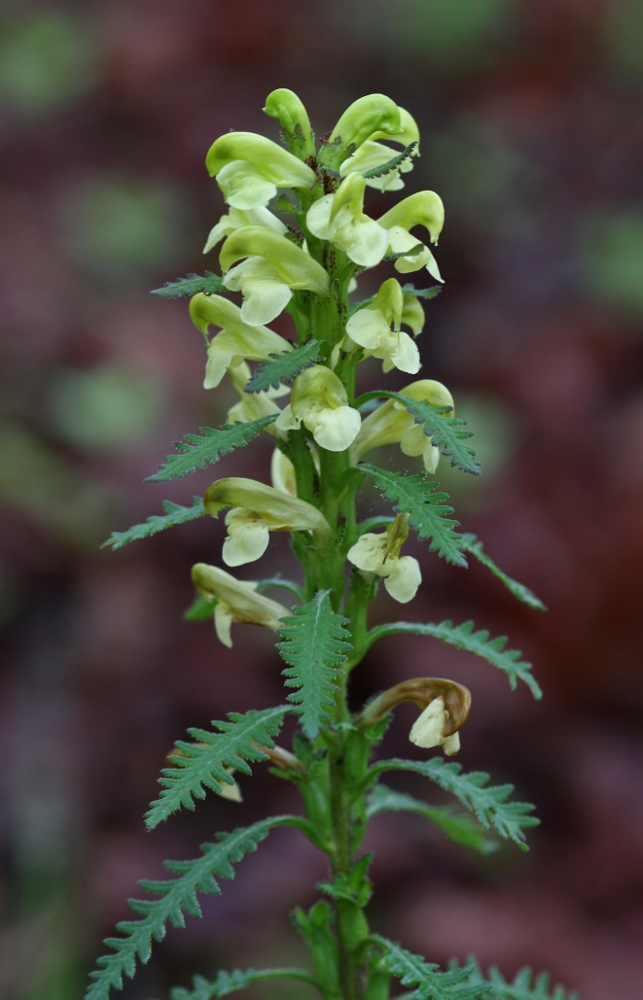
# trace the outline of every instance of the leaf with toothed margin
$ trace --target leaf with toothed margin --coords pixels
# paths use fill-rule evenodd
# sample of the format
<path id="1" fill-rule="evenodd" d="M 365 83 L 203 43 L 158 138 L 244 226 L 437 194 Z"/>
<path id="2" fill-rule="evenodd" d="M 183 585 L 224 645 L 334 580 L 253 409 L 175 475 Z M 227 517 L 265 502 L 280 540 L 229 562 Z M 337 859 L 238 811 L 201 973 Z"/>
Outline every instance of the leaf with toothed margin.
<path id="1" fill-rule="evenodd" d="M 262 362 L 252 376 L 243 390 L 252 393 L 278 388 L 280 383 L 291 384 L 296 376 L 319 360 L 323 345 L 322 341 L 312 340 L 298 348 L 278 354 L 270 354 L 268 360 Z"/>
<path id="2" fill-rule="evenodd" d="M 410 476 L 400 472 L 391 472 L 365 463 L 359 465 L 360 471 L 367 473 L 399 513 L 409 513 L 409 526 L 417 531 L 420 540 L 431 538 L 430 550 L 436 552 L 450 563 L 463 567 L 467 566 L 466 558 L 463 553 L 459 535 L 456 529 L 458 522 L 450 517 L 454 509 L 444 502 L 450 499 L 446 493 L 435 491 L 438 485 L 436 481 L 428 481 L 422 473 Z"/>
<path id="3" fill-rule="evenodd" d="M 407 146 L 404 150 L 379 166 L 369 169 L 361 174 L 366 179 L 383 176 L 401 165 L 407 159 L 412 155 L 414 149 L 417 145 L 416 140 Z"/>
<path id="4" fill-rule="evenodd" d="M 492 559 L 484 551 L 482 542 L 473 533 L 467 533 L 462 535 L 463 548 L 477 558 L 493 575 L 497 577 L 518 600 L 532 608 L 543 611 L 548 610 L 541 600 L 527 587 L 511 577 L 498 567 Z"/>
<path id="5" fill-rule="evenodd" d="M 253 852 L 275 827 L 293 824 L 297 820 L 289 816 L 277 816 L 262 820 L 248 827 L 217 835 L 217 841 L 201 845 L 201 857 L 187 861 L 165 861 L 163 867 L 175 874 L 175 878 L 160 881 L 143 880 L 137 884 L 157 899 L 129 900 L 130 909 L 140 915 L 139 919 L 119 922 L 116 928 L 120 936 L 106 939 L 105 943 L 112 951 L 98 960 L 99 969 L 91 973 L 91 982 L 85 995 L 85 1000 L 108 1000 L 111 989 L 122 990 L 124 976 L 133 978 L 138 961 L 144 964 L 150 960 L 153 940 L 161 941 L 165 936 L 168 923 L 175 927 L 185 927 L 185 914 L 198 918 L 203 914 L 196 893 L 219 895 L 221 890 L 215 877 L 229 879 L 234 877 L 233 863 L 240 861 L 246 854 Z"/>
<path id="6" fill-rule="evenodd" d="M 217 429 L 205 427 L 200 428 L 201 434 L 187 434 L 183 441 L 174 442 L 177 454 L 167 456 L 155 474 L 147 478 L 147 482 L 167 482 L 179 478 L 217 462 L 221 456 L 246 445 L 275 420 L 278 414 L 270 414 L 247 423 L 241 422 L 223 426 Z"/>
<path id="7" fill-rule="evenodd" d="M 150 294 L 163 298 L 173 299 L 183 297 L 190 297 L 198 293 L 203 293 L 207 295 L 216 294 L 226 290 L 222 278 L 207 270 L 204 277 L 191 273 L 184 278 L 179 278 L 172 282 L 166 282 L 162 288 L 153 290 Z"/>
<path id="8" fill-rule="evenodd" d="M 119 549 L 133 541 L 152 536 L 159 532 L 197 519 L 207 514 L 201 497 L 193 496 L 193 507 L 186 507 L 167 500 L 162 502 L 162 506 L 165 512 L 165 516 L 157 515 L 148 517 L 144 523 L 136 525 L 123 532 L 114 532 L 99 548 L 106 548 L 111 546 L 113 550 Z"/>

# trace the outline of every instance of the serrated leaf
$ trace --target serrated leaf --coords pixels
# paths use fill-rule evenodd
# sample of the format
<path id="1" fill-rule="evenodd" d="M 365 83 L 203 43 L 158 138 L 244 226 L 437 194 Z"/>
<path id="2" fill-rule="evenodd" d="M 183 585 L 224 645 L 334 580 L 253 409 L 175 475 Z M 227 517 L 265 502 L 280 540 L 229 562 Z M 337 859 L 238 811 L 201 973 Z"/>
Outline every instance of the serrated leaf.
<path id="1" fill-rule="evenodd" d="M 471 432 L 465 429 L 466 423 L 461 419 L 448 416 L 449 407 L 435 407 L 428 403 L 410 398 L 401 393 L 395 395 L 418 424 L 422 426 L 424 432 L 431 440 L 433 445 L 439 449 L 442 455 L 450 458 L 451 465 L 469 474 L 480 475 L 481 467 L 472 448 L 464 442 L 473 436 Z"/>
<path id="2" fill-rule="evenodd" d="M 422 289 L 418 289 L 412 284 L 406 284 L 402 286 L 402 291 L 403 295 L 411 295 L 417 298 L 426 299 L 434 299 L 443 289 L 443 285 L 437 285 Z M 365 308 L 375 300 L 376 296 L 374 295 L 360 301 L 349 308 L 349 317 L 361 309 Z"/>
<path id="3" fill-rule="evenodd" d="M 113 551 L 119 549 L 133 541 L 152 536 L 163 530 L 189 522 L 206 515 L 202 497 L 193 496 L 193 507 L 185 507 L 168 500 L 161 502 L 166 515 L 155 515 L 147 518 L 145 522 L 134 526 L 123 532 L 113 532 L 100 548 L 112 547 Z"/>
<path id="4" fill-rule="evenodd" d="M 408 284 L 402 285 L 402 291 L 403 295 L 411 295 L 417 298 L 432 299 L 436 297 L 443 289 L 443 285 L 436 285 L 421 289 L 417 289 L 413 284 Z"/>
<path id="5" fill-rule="evenodd" d="M 167 482 L 179 478 L 217 462 L 221 456 L 246 445 L 275 420 L 278 414 L 271 414 L 247 423 L 226 424 L 217 429 L 201 427 L 200 434 L 187 434 L 183 441 L 174 442 L 178 454 L 167 456 L 155 474 L 147 478 L 146 482 Z"/>
<path id="6" fill-rule="evenodd" d="M 496 967 L 490 967 L 486 979 L 478 964 L 474 961 L 470 979 L 471 983 L 486 983 L 489 990 L 489 1000 L 578 1000 L 578 995 L 576 991 L 567 991 L 562 985 L 550 986 L 550 975 L 546 971 L 535 975 L 529 967 L 522 968 L 516 975 L 512 982 L 506 980 Z"/>
<path id="7" fill-rule="evenodd" d="M 466 557 L 462 554 L 461 537 L 455 529 L 458 522 L 448 516 L 453 513 L 453 508 L 445 503 L 449 498 L 444 492 L 435 493 L 438 483 L 434 481 L 428 481 L 422 473 L 409 476 L 401 472 L 392 472 L 365 463 L 359 465 L 359 469 L 370 476 L 399 513 L 409 513 L 409 525 L 417 531 L 419 538 L 423 540 L 431 538 L 430 551 L 434 551 L 454 565 L 466 567 Z"/>
<path id="8" fill-rule="evenodd" d="M 414 149 L 417 145 L 417 142 L 412 142 L 401 152 L 382 164 L 369 170 L 362 172 L 362 176 L 366 179 L 383 176 L 399 166 L 412 155 Z"/>
<path id="9" fill-rule="evenodd" d="M 452 842 L 483 854 L 490 854 L 498 848 L 496 842 L 489 839 L 479 825 L 465 814 L 456 813 L 449 807 L 438 807 L 430 806 L 408 794 L 395 791 L 379 782 L 368 794 L 366 814 L 369 819 L 382 811 L 410 811 L 427 818 L 439 828 L 445 835 Z"/>
<path id="10" fill-rule="evenodd" d="M 472 966 L 441 972 L 434 963 L 428 963 L 420 956 L 412 954 L 393 942 L 379 935 L 372 935 L 370 939 L 382 949 L 382 962 L 404 987 L 412 988 L 412 992 L 408 995 L 408 1000 L 476 1000 L 488 991 L 488 983 L 471 983 Z"/>
<path id="11" fill-rule="evenodd" d="M 548 609 L 531 590 L 511 577 L 498 567 L 495 563 L 484 551 L 483 545 L 476 535 L 471 533 L 467 533 L 462 536 L 463 548 L 477 558 L 493 575 L 497 577 L 518 600 L 535 609 L 544 611 Z"/>
<path id="12" fill-rule="evenodd" d="M 266 760 L 267 756 L 258 748 L 257 743 L 271 748 L 275 745 L 272 737 L 279 733 L 285 714 L 290 710 L 285 706 L 260 711 L 252 710 L 244 714 L 229 713 L 227 722 L 212 721 L 213 731 L 192 728 L 187 731 L 195 742 L 178 741 L 175 745 L 178 754 L 172 757 L 173 766 L 163 769 L 159 783 L 164 786 L 159 798 L 152 803 L 145 819 L 148 828 L 152 829 L 182 807 L 194 809 L 194 799 L 205 797 L 207 788 L 220 793 L 222 785 L 234 783 L 228 771 L 234 769 L 250 775 L 252 771 L 247 762 Z"/>
<path id="13" fill-rule="evenodd" d="M 474 813 L 481 824 L 488 829 L 492 827 L 505 839 L 510 839 L 524 850 L 528 849 L 522 830 L 538 825 L 540 820 L 530 815 L 535 806 L 527 803 L 506 801 L 514 790 L 513 785 L 488 786 L 490 775 L 480 771 L 463 773 L 461 765 L 454 762 L 447 763 L 442 758 L 436 757 L 425 761 L 418 761 L 394 759 L 377 763 L 370 772 L 374 776 L 389 770 L 403 770 L 418 773 L 429 778 L 446 791 L 456 796 L 463 805 Z"/>
<path id="14" fill-rule="evenodd" d="M 463 649 L 481 657 L 507 675 L 511 689 L 515 691 L 518 678 L 527 685 L 536 699 L 542 698 L 542 690 L 531 672 L 532 664 L 520 659 L 522 653 L 517 650 L 506 650 L 507 636 L 501 636 L 491 639 L 488 630 L 482 629 L 474 633 L 474 621 L 467 621 L 455 627 L 449 619 L 437 624 L 427 623 L 392 622 L 375 628 L 368 634 L 369 644 L 386 635 L 404 633 L 431 636 L 457 648 Z"/>
<path id="15" fill-rule="evenodd" d="M 193 273 L 188 274 L 186 278 L 179 278 L 172 282 L 166 282 L 163 287 L 152 291 L 150 294 L 160 297 L 173 299 L 183 297 L 190 297 L 198 293 L 211 294 L 217 294 L 225 289 L 222 278 L 207 270 L 205 276 L 202 277 Z"/>
<path id="16" fill-rule="evenodd" d="M 323 345 L 321 341 L 311 340 L 301 347 L 278 354 L 270 354 L 268 360 L 261 363 L 256 370 L 243 390 L 250 393 L 265 391 L 271 388 L 276 389 L 280 383 L 291 384 L 295 377 L 318 360 Z"/>
<path id="17" fill-rule="evenodd" d="M 294 704 L 300 716 L 304 733 L 311 739 L 315 739 L 323 725 L 327 722 L 336 686 L 335 682 L 341 674 L 340 664 L 345 660 L 351 645 L 348 639 L 350 634 L 346 629 L 347 619 L 333 611 L 328 591 L 320 591 L 307 603 L 293 608 L 294 615 L 281 618 L 282 627 L 276 631 L 283 641 L 276 645 L 288 667 L 283 671 L 286 686 L 298 688 L 287 699 Z"/>
<path id="18" fill-rule="evenodd" d="M 190 861 L 165 861 L 164 866 L 178 877 L 163 881 L 140 881 L 139 886 L 159 898 L 143 901 L 130 899 L 129 904 L 134 912 L 145 913 L 140 919 L 123 921 L 116 926 L 121 936 L 106 939 L 105 943 L 112 951 L 98 960 L 99 969 L 91 973 L 92 982 L 87 989 L 84 1000 L 107 1000 L 111 989 L 121 990 L 124 976 L 133 978 L 137 960 L 145 964 L 150 958 L 153 940 L 160 941 L 164 938 L 168 922 L 175 927 L 185 926 L 185 913 L 198 917 L 202 915 L 196 893 L 219 895 L 221 891 L 215 877 L 230 879 L 235 875 L 231 864 L 241 860 L 243 856 L 254 851 L 273 828 L 291 823 L 294 817 L 278 816 L 262 820 L 248 827 L 217 835 L 217 843 L 207 843 L 201 846 L 202 856 Z"/>
<path id="19" fill-rule="evenodd" d="M 256 982 L 279 979 L 293 979 L 313 983 L 315 978 L 303 970 L 292 968 L 279 968 L 267 970 L 234 970 L 230 972 L 223 971 L 219 972 L 215 980 L 209 981 L 200 976 L 193 977 L 193 986 L 190 990 L 178 987 L 171 990 L 170 995 L 170 1000 L 215 1000 L 246 988 Z"/>

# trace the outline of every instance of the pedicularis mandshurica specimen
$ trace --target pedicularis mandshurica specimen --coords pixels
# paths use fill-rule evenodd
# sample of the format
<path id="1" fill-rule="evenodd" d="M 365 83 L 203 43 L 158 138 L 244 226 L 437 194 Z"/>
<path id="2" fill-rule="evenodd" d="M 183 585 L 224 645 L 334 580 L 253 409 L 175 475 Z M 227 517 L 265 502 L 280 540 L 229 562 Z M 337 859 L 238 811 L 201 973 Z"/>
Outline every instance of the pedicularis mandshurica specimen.
<path id="1" fill-rule="evenodd" d="M 420 813 L 447 837 L 473 851 L 489 852 L 502 837 L 525 849 L 524 831 L 536 823 L 531 805 L 511 800 L 511 785 L 494 786 L 485 772 L 466 773 L 454 760 L 471 705 L 470 691 L 452 679 L 409 677 L 353 711 L 346 697 L 349 678 L 376 640 L 397 633 L 418 634 L 469 651 L 505 673 L 512 689 L 522 681 L 538 699 L 540 688 L 520 653 L 471 623 L 394 621 L 369 627 L 369 608 L 381 583 L 394 603 L 410 604 L 421 584 L 420 565 L 403 547 L 412 531 L 438 556 L 463 569 L 470 558 L 480 560 L 520 600 L 536 610 L 544 607 L 533 593 L 498 569 L 474 535 L 460 533 L 448 498 L 435 479 L 440 460 L 474 476 L 480 472 L 467 427 L 456 416 L 450 391 L 435 379 L 421 378 L 418 339 L 425 323 L 424 304 L 439 292 L 442 280 L 433 251 L 445 222 L 442 200 L 433 190 L 411 193 L 374 219 L 364 209 L 365 191 L 402 192 L 420 150 L 417 125 L 408 112 L 380 93 L 353 102 L 317 147 L 304 105 L 290 89 L 270 93 L 263 111 L 280 124 L 283 145 L 253 133 L 232 131 L 213 142 L 205 161 L 228 206 L 208 237 L 205 251 L 218 253 L 220 272 L 180 279 L 155 292 L 162 297 L 190 296 L 190 318 L 205 340 L 205 390 L 213 390 L 228 377 L 239 396 L 222 427 L 188 435 L 149 479 L 162 484 L 205 467 L 264 433 L 272 437 L 271 484 L 235 477 L 218 479 L 187 508 L 166 500 L 163 513 L 106 541 L 114 548 L 202 516 L 224 517 L 227 531 L 219 566 L 199 562 L 191 571 L 197 598 L 186 616 L 194 621 L 213 617 L 218 641 L 229 647 L 237 624 L 255 624 L 273 631 L 284 663 L 284 704 L 235 714 L 177 743 L 145 821 L 150 829 L 211 792 L 233 800 L 241 795 L 233 772 L 292 782 L 301 794 L 302 814 L 272 816 L 220 835 L 192 861 L 167 861 L 168 880 L 139 883 L 147 897 L 129 902 L 136 918 L 120 923 L 93 975 L 85 1000 L 104 1000 L 150 958 L 152 942 L 163 938 L 167 925 L 182 926 L 186 915 L 200 916 L 199 893 L 220 894 L 220 881 L 277 826 L 293 826 L 328 857 L 328 879 L 318 887 L 322 897 L 307 911 L 296 909 L 293 922 L 311 952 L 308 969 L 234 970 L 172 990 L 172 1000 L 212 1000 L 260 981 L 281 978 L 301 981 L 301 995 L 336 1000 L 385 1000 L 401 990 L 417 1000 L 571 1000 L 572 994 L 525 969 L 510 983 L 495 968 L 485 974 L 474 960 L 440 968 L 371 930 L 365 912 L 372 889 L 367 873 L 371 857 L 361 849 L 368 822 L 384 809 Z M 239 579 L 232 570 L 261 560 L 273 532 L 287 532 L 302 578 Z M 398 704 L 411 701 L 420 711 L 408 738 L 426 752 L 420 759 L 379 759 L 378 746 Z M 356 368 L 369 357 L 378 360 L 385 375 L 396 367 L 409 378 L 401 392 L 378 388 L 355 397 Z M 387 771 L 409 771 L 427 778 L 427 802 L 391 789 L 381 780 Z M 352 302 L 360 273 L 386 262 L 392 271 L 373 296 Z M 409 472 L 377 467 L 371 454 L 385 445 L 400 449 Z M 361 490 L 382 494 L 384 514 L 359 520 Z M 457 798 L 465 810 L 431 804 L 431 789 L 436 786 Z M 287 714 L 297 721 L 291 749 L 275 743 Z M 292 318 L 292 340 L 280 336 L 269 325 L 285 310 Z M 265 593 L 280 589 L 281 602 Z M 227 293 L 242 293 L 240 306 Z"/>

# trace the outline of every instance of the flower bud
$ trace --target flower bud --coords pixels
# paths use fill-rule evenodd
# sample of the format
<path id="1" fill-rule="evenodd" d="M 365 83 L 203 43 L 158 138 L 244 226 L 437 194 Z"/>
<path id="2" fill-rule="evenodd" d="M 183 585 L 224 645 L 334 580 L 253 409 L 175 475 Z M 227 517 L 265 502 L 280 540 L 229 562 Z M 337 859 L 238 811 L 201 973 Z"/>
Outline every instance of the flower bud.
<path id="1" fill-rule="evenodd" d="M 340 139 L 342 148 L 346 149 L 351 145 L 358 147 L 375 133 L 379 132 L 388 137 L 400 133 L 402 129 L 400 109 L 391 99 L 381 94 L 372 94 L 360 98 L 348 107 L 338 121 L 329 138 L 329 144 Z"/>
<path id="2" fill-rule="evenodd" d="M 271 92 L 266 99 L 266 106 L 262 109 L 267 115 L 279 121 L 286 141 L 294 154 L 304 160 L 315 155 L 315 145 L 308 115 L 302 102 L 294 92 L 286 88 L 280 88 Z"/>

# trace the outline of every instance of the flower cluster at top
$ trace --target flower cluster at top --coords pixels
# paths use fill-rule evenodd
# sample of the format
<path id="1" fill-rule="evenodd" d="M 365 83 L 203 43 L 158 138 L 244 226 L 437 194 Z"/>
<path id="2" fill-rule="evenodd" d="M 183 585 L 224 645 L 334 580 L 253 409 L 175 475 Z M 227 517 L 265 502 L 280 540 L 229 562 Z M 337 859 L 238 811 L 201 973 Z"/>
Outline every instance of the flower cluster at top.
<path id="1" fill-rule="evenodd" d="M 272 463 L 272 487 L 247 479 L 220 479 L 209 488 L 204 504 L 213 517 L 226 508 L 227 536 L 221 557 L 230 568 L 259 559 L 269 545 L 269 531 L 304 533 L 323 546 L 331 541 L 338 525 L 330 524 L 309 480 L 320 473 L 323 453 L 345 454 L 347 466 L 356 465 L 370 449 L 397 443 L 405 455 L 422 457 L 426 471 L 436 470 L 439 452 L 397 399 L 388 399 L 364 417 L 353 404 L 356 366 L 367 357 L 380 359 L 384 373 L 396 368 L 413 377 L 422 367 L 416 340 L 424 325 L 424 310 L 413 287 L 405 289 L 396 276 L 387 278 L 372 297 L 350 308 L 348 300 L 359 273 L 389 260 L 399 276 L 424 270 L 437 282 L 443 281 L 430 246 L 437 243 L 444 221 L 444 207 L 437 193 L 425 190 L 406 196 L 375 218 L 365 213 L 365 191 L 400 192 L 419 152 L 419 129 L 409 113 L 382 94 L 367 95 L 352 104 L 317 148 L 304 105 L 291 90 L 281 89 L 269 94 L 264 111 L 280 123 L 284 147 L 259 134 L 232 131 L 216 140 L 207 154 L 206 167 L 218 184 L 229 209 L 210 231 L 204 253 L 218 249 L 223 291 L 241 292 L 241 306 L 218 294 L 196 294 L 190 302 L 191 319 L 206 339 L 207 357 L 204 387 L 217 388 L 227 373 L 241 400 L 227 412 L 229 424 L 274 416 L 267 430 L 277 441 Z M 368 579 L 382 578 L 389 594 L 399 602 L 413 599 L 421 580 L 417 559 L 399 554 L 408 533 L 405 518 L 398 518 L 384 532 L 357 531 L 346 546 L 343 557 Z M 320 353 L 296 372 L 291 384 L 254 391 L 248 362 L 267 362 L 316 341 Z M 413 381 L 401 392 L 415 400 L 453 410 L 453 397 L 440 382 L 427 379 Z M 220 598 L 218 634 L 228 644 L 230 621 L 249 620 L 247 610 L 237 612 L 227 597 Z M 268 326 L 285 310 L 293 318 L 297 341 L 295 345 Z M 289 443 L 293 431 L 306 443 L 297 460 Z M 253 607 L 265 599 L 252 591 Z"/>

